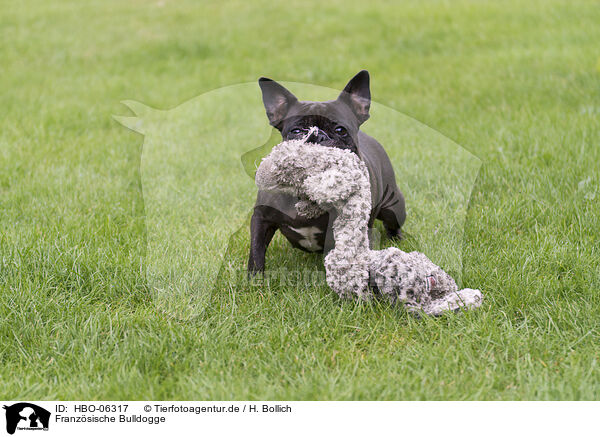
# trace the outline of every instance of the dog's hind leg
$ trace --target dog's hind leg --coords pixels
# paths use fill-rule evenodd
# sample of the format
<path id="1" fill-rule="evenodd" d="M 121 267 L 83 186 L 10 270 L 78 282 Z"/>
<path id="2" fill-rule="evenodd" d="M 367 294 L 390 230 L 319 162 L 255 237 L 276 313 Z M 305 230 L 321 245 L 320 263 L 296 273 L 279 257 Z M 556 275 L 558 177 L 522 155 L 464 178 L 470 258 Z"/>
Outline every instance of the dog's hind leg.
<path id="1" fill-rule="evenodd" d="M 388 238 L 393 239 L 401 239 L 402 237 L 401 228 L 404 223 L 406 218 L 405 201 L 403 195 L 397 187 L 388 187 L 388 192 L 381 208 L 376 218 L 382 221 Z"/>

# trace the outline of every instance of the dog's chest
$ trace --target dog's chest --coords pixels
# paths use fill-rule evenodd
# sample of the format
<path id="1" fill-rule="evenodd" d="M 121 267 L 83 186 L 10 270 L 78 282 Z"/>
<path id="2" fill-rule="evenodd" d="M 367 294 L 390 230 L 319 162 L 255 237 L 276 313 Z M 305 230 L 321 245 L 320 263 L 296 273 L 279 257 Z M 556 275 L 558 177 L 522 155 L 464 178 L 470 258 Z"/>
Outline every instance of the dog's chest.
<path id="1" fill-rule="evenodd" d="M 296 214 L 295 216 L 287 215 L 283 215 L 277 218 L 279 225 L 279 230 L 294 247 L 310 252 L 320 252 L 324 250 L 329 217 L 327 213 L 319 217 L 309 219 Z"/>
<path id="2" fill-rule="evenodd" d="M 312 252 L 318 252 L 323 250 L 326 228 L 325 229 L 315 226 L 295 227 L 284 225 L 281 228 L 281 232 L 285 235 L 287 239 L 303 248 L 304 250 Z"/>
<path id="3" fill-rule="evenodd" d="M 293 246 L 300 249 L 311 252 L 318 252 L 323 251 L 325 244 L 325 240 L 329 218 L 328 213 L 315 218 L 307 218 L 298 214 L 295 205 L 298 200 L 296 197 L 285 194 L 259 191 L 257 202 L 257 207 L 262 209 L 265 219 L 270 222 L 276 223 L 280 231 Z"/>

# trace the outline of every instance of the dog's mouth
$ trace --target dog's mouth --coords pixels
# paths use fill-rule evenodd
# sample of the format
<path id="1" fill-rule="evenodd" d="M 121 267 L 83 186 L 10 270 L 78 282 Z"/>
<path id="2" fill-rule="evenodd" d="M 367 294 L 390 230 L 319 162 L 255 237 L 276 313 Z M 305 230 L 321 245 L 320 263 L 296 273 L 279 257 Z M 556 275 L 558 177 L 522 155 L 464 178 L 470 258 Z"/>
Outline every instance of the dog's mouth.
<path id="1" fill-rule="evenodd" d="M 324 147 L 335 148 L 347 150 L 350 150 L 355 153 L 357 152 L 356 148 L 353 143 L 347 144 L 340 140 L 332 137 L 324 131 L 316 126 L 312 126 L 306 130 L 303 135 L 296 139 L 309 143 L 315 144 Z"/>
<path id="2" fill-rule="evenodd" d="M 335 140 L 331 139 L 327 140 L 325 140 L 314 144 L 317 144 L 324 147 L 339 148 L 344 148 L 346 145 Z"/>
<path id="3" fill-rule="evenodd" d="M 350 145 L 336 139 L 332 138 L 325 134 L 318 137 L 319 141 L 309 141 L 316 138 L 313 129 L 316 129 L 317 134 L 319 132 L 318 128 L 314 127 L 309 131 L 308 139 L 307 142 L 313 142 L 313 143 L 323 147 L 336 148 L 346 150 L 350 150 L 356 154 L 356 149 L 353 143 Z"/>
<path id="4" fill-rule="evenodd" d="M 357 154 L 357 150 L 355 146 L 353 145 L 349 145 L 338 141 L 334 139 L 330 140 L 327 140 L 319 142 L 316 142 L 308 141 L 305 143 L 314 144 L 323 147 L 331 148 L 335 148 L 345 150 L 349 150 L 356 154 Z"/>
<path id="5" fill-rule="evenodd" d="M 342 143 L 337 142 L 333 140 L 334 141 L 330 142 L 320 143 L 319 145 L 326 147 L 336 148 L 344 150 L 349 150 L 354 153 L 356 154 L 357 150 L 355 146 L 353 145 L 349 145 Z"/>

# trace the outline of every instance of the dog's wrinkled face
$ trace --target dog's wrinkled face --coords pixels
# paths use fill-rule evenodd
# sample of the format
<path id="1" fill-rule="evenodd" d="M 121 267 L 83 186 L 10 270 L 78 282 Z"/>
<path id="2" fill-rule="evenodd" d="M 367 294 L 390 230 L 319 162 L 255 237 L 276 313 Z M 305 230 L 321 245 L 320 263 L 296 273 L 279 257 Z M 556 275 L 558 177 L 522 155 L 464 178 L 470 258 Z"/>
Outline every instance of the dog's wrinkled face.
<path id="1" fill-rule="evenodd" d="M 320 102 L 299 101 L 291 92 L 276 82 L 266 78 L 259 79 L 265 109 L 271 125 L 281 132 L 283 140 L 299 139 L 305 137 L 311 127 L 317 127 L 306 141 L 329 147 L 335 147 L 350 150 L 357 154 L 358 132 L 360 125 L 369 118 L 370 99 L 369 76 L 367 71 L 363 70 L 350 80 L 336 100 Z"/>

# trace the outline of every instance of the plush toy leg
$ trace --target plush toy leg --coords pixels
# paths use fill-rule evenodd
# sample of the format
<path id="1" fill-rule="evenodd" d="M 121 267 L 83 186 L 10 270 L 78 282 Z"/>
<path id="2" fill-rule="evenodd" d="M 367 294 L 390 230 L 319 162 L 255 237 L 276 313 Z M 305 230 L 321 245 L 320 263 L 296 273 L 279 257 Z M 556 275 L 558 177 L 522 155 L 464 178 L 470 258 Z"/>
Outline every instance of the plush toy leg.
<path id="1" fill-rule="evenodd" d="M 456 311 L 460 309 L 473 309 L 481 306 L 483 298 L 482 294 L 480 290 L 466 288 L 456 292 L 452 292 L 438 299 L 433 300 L 422 308 L 426 314 L 433 315 L 440 315 L 446 311 Z"/>

